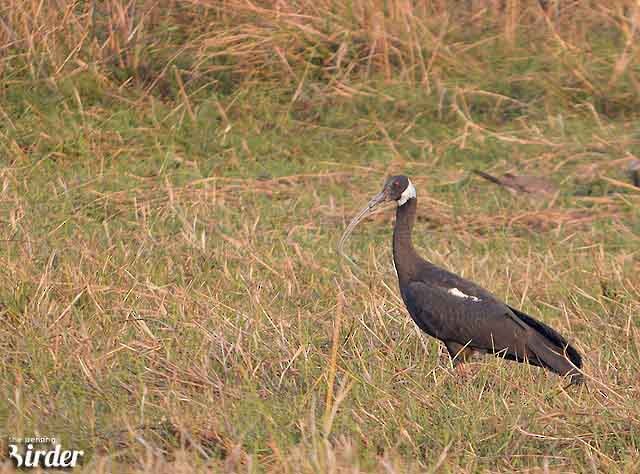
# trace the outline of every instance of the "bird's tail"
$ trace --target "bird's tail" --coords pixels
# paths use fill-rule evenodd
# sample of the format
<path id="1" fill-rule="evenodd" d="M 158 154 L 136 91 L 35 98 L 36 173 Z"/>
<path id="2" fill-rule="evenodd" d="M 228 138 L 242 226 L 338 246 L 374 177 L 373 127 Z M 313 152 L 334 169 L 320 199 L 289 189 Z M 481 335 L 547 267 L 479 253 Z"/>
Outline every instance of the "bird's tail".
<path id="1" fill-rule="evenodd" d="M 527 341 L 527 348 L 537 360 L 540 364 L 552 371 L 561 375 L 570 377 L 572 383 L 582 383 L 584 380 L 580 370 L 582 367 L 582 358 L 578 351 L 566 341 L 564 337 L 548 326 L 532 317 L 513 308 L 511 309 L 522 321 L 534 330 Z"/>

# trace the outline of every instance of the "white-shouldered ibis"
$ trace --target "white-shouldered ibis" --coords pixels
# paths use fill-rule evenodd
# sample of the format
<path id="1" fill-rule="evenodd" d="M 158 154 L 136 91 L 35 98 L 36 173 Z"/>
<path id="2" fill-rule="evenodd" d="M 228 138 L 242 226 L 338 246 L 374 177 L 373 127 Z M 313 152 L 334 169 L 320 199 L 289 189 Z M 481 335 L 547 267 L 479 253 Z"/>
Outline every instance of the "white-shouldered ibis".
<path id="1" fill-rule="evenodd" d="M 635 186 L 640 188 L 640 159 L 632 159 L 628 166 L 628 171 L 632 182 Z"/>
<path id="2" fill-rule="evenodd" d="M 524 362 L 547 369 L 559 375 L 568 377 L 573 384 L 583 382 L 581 357 L 577 350 L 552 328 L 528 315 L 506 304 L 481 287 L 421 258 L 414 249 L 411 236 L 416 216 L 417 202 L 415 187 L 406 176 L 393 176 L 387 180 L 382 190 L 352 220 L 341 237 L 338 249 L 341 254 L 344 242 L 359 222 L 382 203 L 393 201 L 397 203 L 396 218 L 393 233 L 393 261 L 397 274 L 401 296 L 411 317 L 421 330 L 444 343 L 455 365 L 462 363 L 475 353 L 490 353 L 513 361 Z"/>
<path id="3" fill-rule="evenodd" d="M 521 193 L 543 195 L 552 195 L 557 192 L 557 188 L 553 182 L 543 177 L 528 175 L 515 175 L 511 173 L 504 173 L 501 177 L 497 177 L 482 171 L 473 169 L 472 172 L 487 180 L 505 188 L 512 193 Z"/>

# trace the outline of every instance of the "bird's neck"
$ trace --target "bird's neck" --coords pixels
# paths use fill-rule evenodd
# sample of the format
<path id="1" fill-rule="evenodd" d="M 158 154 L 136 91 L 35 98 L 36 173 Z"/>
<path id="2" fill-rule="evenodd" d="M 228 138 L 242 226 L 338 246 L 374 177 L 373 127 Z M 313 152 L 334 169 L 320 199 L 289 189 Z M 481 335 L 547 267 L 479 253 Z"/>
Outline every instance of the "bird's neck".
<path id="1" fill-rule="evenodd" d="M 412 244 L 411 235 L 416 216 L 417 202 L 417 198 L 411 198 L 403 205 L 398 207 L 396 213 L 396 219 L 393 236 L 393 256 L 399 278 L 413 274 L 418 260 L 417 255 Z"/>

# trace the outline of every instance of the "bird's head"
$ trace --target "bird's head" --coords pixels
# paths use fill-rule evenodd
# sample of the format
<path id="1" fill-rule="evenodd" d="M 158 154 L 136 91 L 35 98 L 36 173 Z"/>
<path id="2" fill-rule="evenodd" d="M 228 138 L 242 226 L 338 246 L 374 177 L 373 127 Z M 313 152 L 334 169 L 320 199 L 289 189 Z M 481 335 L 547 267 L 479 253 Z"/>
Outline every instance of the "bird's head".
<path id="1" fill-rule="evenodd" d="M 345 230 L 338 245 L 338 252 L 343 254 L 342 250 L 344 243 L 358 223 L 383 203 L 394 201 L 398 207 L 405 205 L 411 199 L 416 199 L 416 190 L 409 178 L 403 175 L 400 175 L 391 177 L 386 180 L 382 190 L 370 200 L 368 204 L 354 217 Z"/>
<path id="2" fill-rule="evenodd" d="M 380 202 L 389 201 L 395 201 L 399 207 L 400 206 L 404 205 L 407 201 L 416 197 L 416 190 L 409 178 L 403 175 L 393 176 L 387 179 L 383 188 L 380 194 L 384 194 L 384 199 Z"/>

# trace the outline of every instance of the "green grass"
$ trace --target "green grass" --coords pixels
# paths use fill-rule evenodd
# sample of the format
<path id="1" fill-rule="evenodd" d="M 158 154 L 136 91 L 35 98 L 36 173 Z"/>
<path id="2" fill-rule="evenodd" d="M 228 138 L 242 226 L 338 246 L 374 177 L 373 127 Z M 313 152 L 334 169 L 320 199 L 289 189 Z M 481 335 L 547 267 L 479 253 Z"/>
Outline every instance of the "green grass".
<path id="1" fill-rule="evenodd" d="M 6 454 L 7 436 L 57 436 L 66 448 L 84 449 L 85 472 L 203 472 L 636 472 L 640 455 L 640 349 L 639 192 L 625 186 L 624 159 L 638 152 L 637 64 L 633 58 L 616 82 L 607 85 L 625 41 L 623 21 L 612 13 L 603 27 L 594 18 L 559 34 L 591 55 L 576 57 L 523 12 L 515 44 L 504 44 L 503 16 L 485 26 L 452 22 L 426 85 L 420 78 L 416 50 L 400 40 L 389 54 L 390 80 L 380 55 L 367 71 L 365 37 L 356 27 L 346 40 L 353 70 L 327 68 L 340 44 L 319 42 L 308 56 L 310 37 L 274 18 L 224 17 L 201 6 L 159 14 L 157 38 L 151 26 L 136 48 L 159 62 L 142 73 L 126 47 L 106 57 L 88 43 L 65 65 L 64 43 L 14 47 L 2 57 L 0 108 L 0 449 Z M 437 342 L 418 333 L 400 300 L 391 262 L 392 209 L 378 213 L 361 225 L 346 246 L 356 268 L 334 251 L 346 223 L 393 172 L 409 174 L 418 187 L 419 213 L 414 240 L 422 256 L 474 281 L 566 334 L 585 356 L 586 389 L 563 389 L 562 379 L 536 369 L 488 357 L 475 364 L 470 380 L 460 380 Z M 225 30 L 207 30 L 208 21 L 255 28 L 256 36 L 233 40 L 241 46 L 273 33 L 273 44 L 286 44 L 291 71 L 261 49 L 260 63 L 244 64 L 230 45 L 227 59 L 213 55 Z M 552 201 L 516 196 L 470 175 L 472 168 L 548 175 L 560 188 Z M 187 52 L 176 61 L 188 100 L 172 68 L 159 72 L 181 45 Z M 428 22 L 434 36 L 418 28 L 430 53 L 439 30 Z M 337 359 L 331 364 L 334 326 L 338 321 Z M 349 23 L 345 17 L 335 24 L 327 20 L 325 34 Z M 330 406 L 326 406 L 328 382 L 336 370 Z M 73 29 L 57 32 L 73 46 Z M 197 47 L 209 37 L 211 58 Z M 526 41 L 527 33 L 543 42 Z M 107 30 L 95 34 L 104 42 Z"/>

